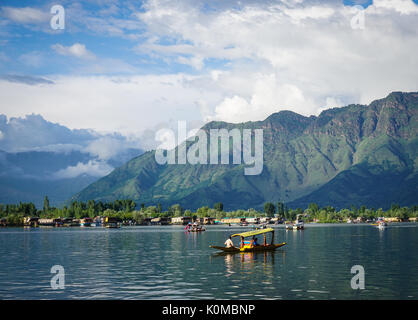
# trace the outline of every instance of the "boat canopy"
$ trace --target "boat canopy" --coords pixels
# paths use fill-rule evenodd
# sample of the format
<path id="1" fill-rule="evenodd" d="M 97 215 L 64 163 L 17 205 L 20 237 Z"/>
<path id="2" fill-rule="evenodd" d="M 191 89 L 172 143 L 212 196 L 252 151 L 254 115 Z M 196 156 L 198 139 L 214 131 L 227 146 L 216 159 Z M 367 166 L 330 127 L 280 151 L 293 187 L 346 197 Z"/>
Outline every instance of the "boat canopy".
<path id="1" fill-rule="evenodd" d="M 274 232 L 274 229 L 272 228 L 265 228 L 267 229 L 262 229 L 250 231 L 242 233 L 236 234 L 234 234 L 230 237 L 238 237 L 236 236 L 244 237 L 248 237 L 253 236 L 270 232 Z"/>

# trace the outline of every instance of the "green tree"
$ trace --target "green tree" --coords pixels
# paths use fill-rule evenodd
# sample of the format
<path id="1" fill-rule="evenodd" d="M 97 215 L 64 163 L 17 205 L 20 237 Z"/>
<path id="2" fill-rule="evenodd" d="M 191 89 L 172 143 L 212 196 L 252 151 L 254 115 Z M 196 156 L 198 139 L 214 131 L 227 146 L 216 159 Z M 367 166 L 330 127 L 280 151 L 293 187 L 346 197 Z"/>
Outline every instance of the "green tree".
<path id="1" fill-rule="evenodd" d="M 221 212 L 223 211 L 223 203 L 221 202 L 217 203 L 214 204 L 214 209 Z"/>
<path id="2" fill-rule="evenodd" d="M 269 202 L 267 202 L 266 204 L 265 202 L 264 209 L 264 213 L 269 217 L 273 217 L 275 212 L 275 207 L 273 203 Z"/>
<path id="3" fill-rule="evenodd" d="M 45 196 L 43 204 L 43 211 L 44 213 L 48 213 L 50 209 L 50 205 L 49 200 L 47 196 Z"/>

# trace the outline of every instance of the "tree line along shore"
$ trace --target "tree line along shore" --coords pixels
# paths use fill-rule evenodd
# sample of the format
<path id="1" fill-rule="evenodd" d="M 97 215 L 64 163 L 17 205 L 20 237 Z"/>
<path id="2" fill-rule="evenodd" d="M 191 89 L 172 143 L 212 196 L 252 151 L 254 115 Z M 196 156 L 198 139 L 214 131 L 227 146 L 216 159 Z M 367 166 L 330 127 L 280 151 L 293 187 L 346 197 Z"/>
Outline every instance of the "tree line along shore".
<path id="1" fill-rule="evenodd" d="M 312 203 L 305 209 L 299 208 L 293 209 L 288 207 L 280 201 L 275 204 L 271 202 L 265 202 L 263 210 L 256 210 L 252 208 L 246 210 L 242 209 L 230 211 L 225 211 L 221 202 L 214 204 L 213 208 L 206 206 L 201 207 L 196 210 L 184 209 L 178 204 L 170 205 L 165 211 L 160 204 L 153 206 L 146 206 L 142 203 L 137 209 L 137 204 L 132 200 L 116 200 L 112 202 L 105 202 L 90 200 L 86 202 L 73 201 L 67 206 L 61 208 L 51 207 L 47 195 L 44 200 L 43 208 L 38 210 L 33 203 L 5 204 L 0 204 L 0 226 L 23 226 L 25 218 L 32 217 L 43 219 L 78 219 L 100 217 L 110 217 L 125 224 L 136 225 L 149 224 L 151 220 L 172 222 L 167 218 L 190 217 L 192 222 L 198 219 L 213 218 L 206 221 L 217 222 L 226 222 L 232 218 L 272 218 L 279 223 L 293 221 L 300 216 L 305 222 L 332 223 L 346 222 L 348 220 L 365 222 L 375 220 L 380 217 L 388 218 L 393 221 L 416 221 L 418 214 L 418 206 L 404 207 L 394 204 L 387 210 L 371 208 L 364 206 L 357 207 L 353 205 L 349 208 L 337 210 L 331 206 L 319 207 L 316 203 Z"/>

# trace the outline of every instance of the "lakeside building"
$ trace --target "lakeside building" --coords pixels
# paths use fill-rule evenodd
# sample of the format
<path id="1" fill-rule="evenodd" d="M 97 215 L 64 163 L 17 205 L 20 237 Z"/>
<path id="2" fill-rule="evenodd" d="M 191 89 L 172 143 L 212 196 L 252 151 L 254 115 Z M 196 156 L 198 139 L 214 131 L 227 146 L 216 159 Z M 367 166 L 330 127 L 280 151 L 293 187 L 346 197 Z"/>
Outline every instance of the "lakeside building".
<path id="1" fill-rule="evenodd" d="M 182 225 L 186 225 L 190 222 L 192 222 L 192 218 L 191 217 L 183 216 L 181 217 L 175 217 L 171 218 L 171 223 L 173 224 Z"/>
<path id="2" fill-rule="evenodd" d="M 211 217 L 204 217 L 203 220 L 203 224 L 208 225 L 215 224 L 215 218 Z"/>
<path id="3" fill-rule="evenodd" d="M 265 224 L 274 223 L 270 221 L 273 220 L 269 217 L 263 217 L 259 219 L 259 222 L 263 224 L 264 222 Z"/>
<path id="4" fill-rule="evenodd" d="M 50 219 L 44 218 L 46 219 L 40 219 L 38 220 L 39 226 L 56 226 L 56 227 L 64 225 L 61 218 Z"/>
<path id="5" fill-rule="evenodd" d="M 151 219 L 151 225 L 168 225 L 170 222 L 170 218 L 166 217 L 157 217 L 159 218 L 155 218 Z"/>
<path id="6" fill-rule="evenodd" d="M 27 217 L 23 218 L 23 225 L 29 227 L 37 227 L 39 224 L 39 218 L 37 217 Z"/>
<path id="7" fill-rule="evenodd" d="M 355 221 L 358 223 L 361 223 L 366 222 L 366 218 L 362 217 L 358 216 L 360 217 L 357 217 Z"/>
<path id="8" fill-rule="evenodd" d="M 120 226 L 121 219 L 114 217 L 105 217 L 104 223 L 104 227 L 109 228 L 119 228 Z"/>
<path id="9" fill-rule="evenodd" d="M 246 222 L 246 218 L 223 218 L 222 220 L 221 218 L 221 223 L 226 224 L 237 224 L 244 223 Z"/>
<path id="10" fill-rule="evenodd" d="M 195 217 L 194 216 L 193 223 L 196 223 L 200 225 L 203 224 L 203 218 Z"/>
<path id="11" fill-rule="evenodd" d="M 251 218 L 247 218 L 246 221 L 251 224 L 259 224 L 260 222 L 260 218 L 258 217 L 255 217 Z"/>
<path id="12" fill-rule="evenodd" d="M 408 218 L 402 219 L 398 217 L 388 217 L 383 219 L 388 222 L 401 222 L 416 221 L 416 218 Z"/>
<path id="13" fill-rule="evenodd" d="M 85 217 L 85 218 L 80 219 L 80 226 L 85 227 L 90 227 L 93 222 L 93 219 L 89 217 Z"/>
<path id="14" fill-rule="evenodd" d="M 147 226 L 151 225 L 151 222 L 152 218 L 146 217 L 147 218 L 143 218 L 141 225 L 149 225 Z"/>

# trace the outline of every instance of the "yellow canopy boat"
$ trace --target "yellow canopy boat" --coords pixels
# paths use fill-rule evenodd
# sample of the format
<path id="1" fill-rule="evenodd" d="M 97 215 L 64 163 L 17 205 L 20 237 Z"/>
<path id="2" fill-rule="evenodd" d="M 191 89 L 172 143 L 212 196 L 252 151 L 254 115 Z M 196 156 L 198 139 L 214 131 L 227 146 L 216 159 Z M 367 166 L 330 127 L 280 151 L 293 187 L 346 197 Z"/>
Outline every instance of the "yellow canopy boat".
<path id="1" fill-rule="evenodd" d="M 211 246 L 209 247 L 228 252 L 248 252 L 263 251 L 274 250 L 285 245 L 285 242 L 278 244 L 274 244 L 274 228 L 267 228 L 265 229 L 260 229 L 232 235 L 231 237 L 240 237 L 241 239 L 240 247 L 230 247 L 230 248 L 218 246 Z M 243 240 L 248 237 L 254 237 L 263 233 L 264 238 L 264 242 L 261 244 L 255 244 L 253 239 L 250 241 Z M 267 243 L 266 233 L 272 233 L 271 239 L 271 243 Z"/>

